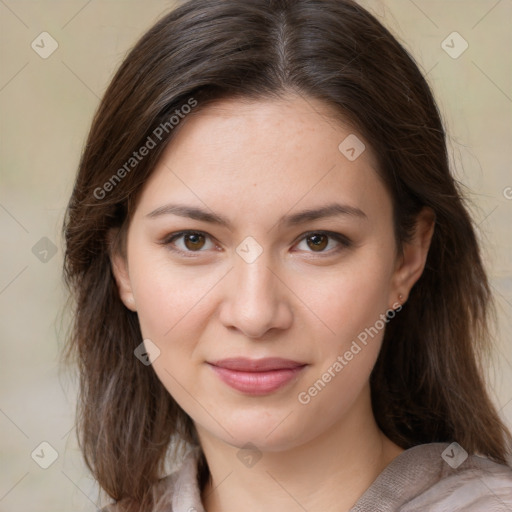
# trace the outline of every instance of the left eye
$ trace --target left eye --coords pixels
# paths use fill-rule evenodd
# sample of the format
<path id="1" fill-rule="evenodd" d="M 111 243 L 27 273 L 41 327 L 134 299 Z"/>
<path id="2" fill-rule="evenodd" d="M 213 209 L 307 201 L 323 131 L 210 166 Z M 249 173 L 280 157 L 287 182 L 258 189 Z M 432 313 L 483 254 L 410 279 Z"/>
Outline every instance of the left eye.
<path id="1" fill-rule="evenodd" d="M 206 246 L 206 250 L 215 248 L 209 235 L 203 232 L 195 231 L 185 231 L 178 233 L 172 234 L 163 241 L 162 244 L 179 253 L 192 253 L 205 252 L 201 250 Z M 320 232 L 310 232 L 303 235 L 300 239 L 300 243 L 306 243 L 307 247 L 312 250 L 306 252 L 323 253 L 331 253 L 336 252 L 351 245 L 350 239 L 338 233 L 318 231 Z M 332 245 L 330 241 L 334 241 L 334 248 L 326 249 Z M 210 240 L 210 247 L 207 247 L 206 240 Z M 181 241 L 181 244 L 176 243 L 177 240 Z"/>
<path id="2" fill-rule="evenodd" d="M 338 233 L 324 232 L 312 232 L 304 235 L 300 242 L 305 242 L 308 247 L 314 252 L 319 253 L 332 252 L 336 252 L 342 248 L 350 247 L 350 241 L 344 236 Z M 331 245 L 328 240 L 334 240 L 335 249 L 324 250 Z"/>

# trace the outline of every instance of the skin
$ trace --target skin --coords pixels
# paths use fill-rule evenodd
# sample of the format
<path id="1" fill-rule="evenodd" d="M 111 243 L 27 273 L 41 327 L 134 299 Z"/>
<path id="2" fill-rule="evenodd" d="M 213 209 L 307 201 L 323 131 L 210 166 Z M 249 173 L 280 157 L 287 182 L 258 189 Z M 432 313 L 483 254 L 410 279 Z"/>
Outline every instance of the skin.
<path id="1" fill-rule="evenodd" d="M 382 328 L 307 405 L 298 400 L 347 349 L 364 329 L 375 325 L 381 314 L 403 302 L 423 270 L 434 226 L 433 213 L 426 209 L 419 215 L 414 238 L 398 254 L 394 237 L 391 198 L 375 170 L 378 164 L 367 140 L 365 151 L 354 161 L 349 161 L 337 147 L 353 130 L 328 116 L 327 107 L 315 100 L 289 95 L 285 99 L 259 101 L 225 100 L 189 116 L 176 133 L 143 190 L 128 230 L 126 259 L 119 254 L 112 255 L 113 268 L 123 304 L 138 313 L 142 334 L 159 348 L 160 354 L 152 366 L 166 389 L 194 421 L 213 481 L 201 492 L 206 511 L 347 511 L 402 449 L 387 439 L 377 426 L 371 409 L 369 377 L 381 346 Z M 225 385 L 206 362 L 239 355 L 248 358 L 281 357 L 308 364 L 295 379 L 279 390 L 264 396 L 250 396 Z M 287 227 L 276 222 L 283 216 L 335 202 L 363 210 L 365 216 L 341 215 Z M 194 206 L 225 216 L 232 224 L 229 228 L 171 214 L 147 215 L 170 202 Z M 263 250 L 254 262 L 248 263 L 235 250 L 250 235 Z M 305 234 L 326 230 L 344 235 L 352 242 L 348 247 L 330 237 L 321 238 L 320 250 Z M 261 457 L 252 467 L 245 466 L 237 456 L 245 444 L 252 443 Z M 178 238 L 169 243 L 169 235 L 183 230 L 201 231 L 205 239 Z M 187 251 L 187 255 L 171 251 L 171 247 Z"/>

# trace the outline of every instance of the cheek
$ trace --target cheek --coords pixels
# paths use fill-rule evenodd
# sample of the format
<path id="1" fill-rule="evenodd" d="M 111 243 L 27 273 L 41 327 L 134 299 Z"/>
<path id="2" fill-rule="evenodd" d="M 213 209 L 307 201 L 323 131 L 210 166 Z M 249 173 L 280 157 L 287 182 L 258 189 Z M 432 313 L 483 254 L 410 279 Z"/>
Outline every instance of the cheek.
<path id="1" fill-rule="evenodd" d="M 201 408 L 195 409 L 196 402 L 190 396 L 201 396 L 201 390 L 204 386 L 200 379 L 196 380 L 199 361 L 198 348 L 209 315 L 204 308 L 208 306 L 208 293 L 219 279 L 216 272 L 210 271 L 208 275 L 204 274 L 195 267 L 181 267 L 173 266 L 163 258 L 149 258 L 137 260 L 144 263 L 139 266 L 134 262 L 131 271 L 140 329 L 144 339 L 149 339 L 160 349 L 160 354 L 152 364 L 153 369 L 164 386 L 178 404 L 192 417 L 201 417 Z"/>
<path id="2" fill-rule="evenodd" d="M 219 272 L 210 270 L 206 272 L 198 267 L 174 266 L 164 258 L 147 257 L 146 259 L 134 257 L 134 263 L 131 270 L 133 288 L 141 330 L 145 337 L 154 338 L 162 341 L 172 337 L 174 332 L 198 328 L 202 312 L 207 304 L 209 293 L 222 276 Z"/>
<path id="3" fill-rule="evenodd" d="M 134 289 L 138 318 L 143 338 L 151 340 L 159 349 L 159 356 L 152 364 L 153 369 L 164 386 L 177 403 L 192 417 L 200 417 L 204 412 L 191 397 L 202 396 L 207 388 L 201 371 L 204 358 L 201 341 L 205 338 L 204 333 L 216 309 L 212 303 L 215 292 L 215 286 L 220 284 L 227 270 L 219 268 L 178 265 L 173 264 L 165 254 L 134 255 L 130 272 Z"/>
<path id="4" fill-rule="evenodd" d="M 388 309 L 388 300 L 391 275 L 387 264 L 377 257 L 372 258 L 368 257 L 360 259 L 345 267 L 341 267 L 335 272 L 314 281 L 303 280 L 298 288 L 297 293 L 307 305 L 311 313 L 310 318 L 317 319 L 315 331 L 323 334 L 327 351 L 340 350 L 368 328 L 372 327 Z"/>
<path id="5" fill-rule="evenodd" d="M 338 279 L 327 288 L 324 294 L 317 294 L 316 305 L 325 323 L 335 334 L 319 327 L 317 331 L 329 334 L 317 337 L 321 342 L 315 346 L 315 363 L 305 376 L 296 395 L 299 413 L 310 418 L 318 418 L 314 427 L 307 425 L 313 433 L 323 429 L 348 413 L 357 401 L 364 389 L 368 387 L 368 380 L 379 353 L 386 326 L 385 316 L 387 309 L 387 288 L 389 284 L 389 273 L 385 272 L 385 267 L 375 264 L 371 267 L 363 267 L 357 272 L 355 268 L 349 272 L 340 274 Z M 331 413 L 325 415 L 327 408 Z"/>

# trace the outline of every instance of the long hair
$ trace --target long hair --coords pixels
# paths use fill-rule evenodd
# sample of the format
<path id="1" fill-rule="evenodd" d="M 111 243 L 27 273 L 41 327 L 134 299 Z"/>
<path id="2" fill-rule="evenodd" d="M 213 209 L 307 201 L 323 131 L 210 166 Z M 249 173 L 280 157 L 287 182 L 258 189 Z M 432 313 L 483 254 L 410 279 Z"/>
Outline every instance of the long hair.
<path id="1" fill-rule="evenodd" d="M 162 18 L 136 44 L 119 68 L 99 105 L 84 149 L 64 225 L 66 247 L 64 273 L 76 304 L 68 353 L 77 357 L 80 373 L 80 397 L 78 405 L 79 440 L 85 460 L 101 487 L 114 499 L 148 509 L 151 503 L 151 486 L 161 477 L 170 443 L 179 440 L 198 445 L 192 421 L 175 402 L 150 368 L 134 358 L 134 350 L 142 341 L 137 315 L 122 304 L 111 270 L 110 251 L 123 249 L 122 239 L 141 190 L 166 145 L 189 116 L 222 98 L 278 99 L 288 92 L 323 101 L 338 118 L 348 123 L 370 143 L 378 159 L 378 171 L 392 197 L 395 234 L 398 248 L 410 237 L 416 216 L 424 205 L 435 210 L 436 226 L 424 272 L 413 288 L 402 312 L 387 326 L 381 351 L 370 378 L 373 409 L 378 425 L 389 438 L 404 449 L 427 442 L 456 441 L 470 453 L 479 453 L 503 464 L 510 448 L 510 435 L 487 394 L 481 360 L 489 346 L 489 315 L 494 309 L 475 231 L 459 186 L 450 172 L 443 125 L 433 95 L 412 57 L 374 17 L 352 0 L 254 0 L 241 2 L 189 0 Z M 113 241 L 108 234 L 117 227 L 122 237 Z M 203 457 L 201 475 L 208 474 Z M 142 159 L 138 151 L 150 147 Z"/>

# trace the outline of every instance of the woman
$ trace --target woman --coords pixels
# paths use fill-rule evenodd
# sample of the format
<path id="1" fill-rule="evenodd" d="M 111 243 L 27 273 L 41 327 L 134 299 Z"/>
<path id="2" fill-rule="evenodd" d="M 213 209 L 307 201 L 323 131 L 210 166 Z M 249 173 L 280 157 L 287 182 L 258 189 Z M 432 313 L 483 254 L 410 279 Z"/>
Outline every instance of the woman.
<path id="1" fill-rule="evenodd" d="M 85 459 L 103 490 L 117 502 L 105 511 L 337 510 L 507 510 L 511 505 L 510 433 L 501 421 L 485 389 L 480 360 L 489 340 L 487 326 L 491 297 L 471 219 L 449 168 L 443 127 L 433 96 L 412 58 L 373 16 L 351 0 L 256 0 L 240 2 L 190 0 L 151 27 L 125 59 L 102 100 L 84 150 L 65 225 L 66 249 L 65 274 L 77 301 L 71 351 L 77 354 L 81 372 L 80 439 Z"/>

